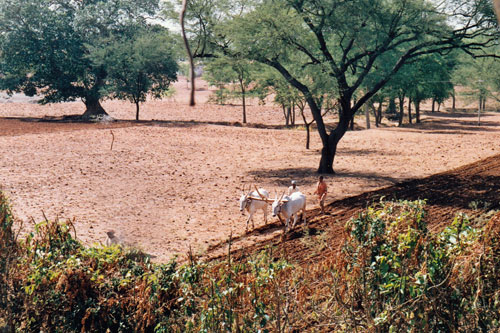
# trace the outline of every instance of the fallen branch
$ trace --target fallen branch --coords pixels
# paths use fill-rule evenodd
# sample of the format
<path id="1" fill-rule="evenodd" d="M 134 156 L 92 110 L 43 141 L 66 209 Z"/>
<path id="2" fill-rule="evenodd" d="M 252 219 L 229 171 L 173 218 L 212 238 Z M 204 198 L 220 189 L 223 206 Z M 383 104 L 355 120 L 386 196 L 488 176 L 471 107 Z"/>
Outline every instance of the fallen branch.
<path id="1" fill-rule="evenodd" d="M 114 133 L 113 133 L 111 129 L 110 132 L 112 136 L 112 140 L 110 150 L 112 150 L 114 141 L 115 139 Z"/>

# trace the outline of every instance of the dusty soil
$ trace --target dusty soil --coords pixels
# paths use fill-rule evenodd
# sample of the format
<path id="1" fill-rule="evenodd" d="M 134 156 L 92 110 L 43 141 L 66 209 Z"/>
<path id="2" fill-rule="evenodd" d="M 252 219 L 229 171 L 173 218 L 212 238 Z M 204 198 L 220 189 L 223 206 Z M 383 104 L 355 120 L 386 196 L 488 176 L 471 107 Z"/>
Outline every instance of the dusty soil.
<path id="1" fill-rule="evenodd" d="M 231 256 L 238 258 L 272 247 L 276 256 L 287 258 L 291 262 L 303 264 L 319 261 L 337 254 L 345 239 L 345 227 L 346 222 L 370 204 L 385 199 L 396 199 L 413 200 L 426 199 L 426 221 L 431 232 L 438 232 L 451 223 L 458 213 L 465 213 L 470 219 L 472 223 L 484 223 L 488 221 L 481 221 L 481 215 L 500 210 L 500 155 L 496 155 L 480 161 L 446 172 L 419 179 L 406 181 L 378 190 L 368 192 L 332 202 L 326 207 L 324 215 L 317 208 L 309 211 L 307 215 L 308 224 L 299 226 L 292 232 L 285 235 L 281 234 L 254 244 L 250 246 L 239 246 L 245 239 L 247 235 L 238 236 L 231 239 L 233 251 Z M 205 257 L 215 259 L 226 255 L 228 241 L 211 246 Z M 280 227 L 278 223 L 260 227 L 252 232 L 264 235 Z M 322 241 L 312 241 L 313 238 L 320 239 Z"/>
<path id="2" fill-rule="evenodd" d="M 437 216 L 435 226 L 445 222 L 455 208 L 464 209 L 478 196 L 484 196 L 484 201 L 498 203 L 498 157 L 459 170 L 457 174 L 447 174 L 421 179 L 500 154 L 500 113 L 487 113 L 481 117 L 481 126 L 477 126 L 477 115 L 470 113 L 425 113 L 422 124 L 398 128 L 386 120 L 383 128 L 363 130 L 364 116 L 358 119 L 358 130 L 347 133 L 341 142 L 334 166 L 337 175 L 328 176 L 330 215 L 316 216 L 317 208 L 313 196 L 320 145 L 318 135 L 314 131 L 310 150 L 305 149 L 305 132 L 302 128 L 286 129 L 280 108 L 269 104 L 260 107 L 256 102 L 248 107 L 249 125 L 241 126 L 241 107 L 237 105 L 221 106 L 206 103 L 210 90 L 200 84 L 198 106 L 188 108 L 185 81 L 176 85 L 177 94 L 168 100 L 149 101 L 142 106 L 141 122 L 134 122 L 134 106 L 126 102 L 108 101 L 103 104 L 110 115 L 121 121 L 102 124 L 78 123 L 54 121 L 55 117 L 83 113 L 83 103 L 77 102 L 42 106 L 24 101 L 0 104 L 0 184 L 11 200 L 14 212 L 26 231 L 32 228 L 32 220 L 41 222 L 44 213 L 50 219 L 74 219 L 78 237 L 86 243 L 105 242 L 105 231 L 115 230 L 125 242 L 132 244 L 155 256 L 157 261 L 165 261 L 177 254 L 183 256 L 190 247 L 197 253 L 213 256 L 224 250 L 223 242 L 232 232 L 235 249 L 262 246 L 280 239 L 281 227 L 275 218 L 265 227 L 261 213 L 255 215 L 255 231 L 245 234 L 245 218 L 239 211 L 238 200 L 243 186 L 255 184 L 270 190 L 283 191 L 293 178 L 308 197 L 309 217 L 313 234 L 327 229 L 340 235 L 344 220 L 374 197 L 384 194 L 405 198 L 428 198 L 431 205 L 431 216 Z M 293 240 L 301 234 L 299 230 L 290 235 L 290 250 L 300 251 L 302 242 Z M 382 192 L 369 192 L 393 185 Z"/>

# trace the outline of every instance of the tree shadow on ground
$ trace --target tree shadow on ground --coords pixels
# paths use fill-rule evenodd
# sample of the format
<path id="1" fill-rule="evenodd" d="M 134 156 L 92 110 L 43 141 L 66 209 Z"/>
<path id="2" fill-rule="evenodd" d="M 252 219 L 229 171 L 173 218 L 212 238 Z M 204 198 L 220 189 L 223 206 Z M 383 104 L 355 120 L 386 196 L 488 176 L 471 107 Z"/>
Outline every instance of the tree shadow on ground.
<path id="1" fill-rule="evenodd" d="M 417 131 L 428 134 L 457 134 L 468 135 L 473 134 L 476 132 L 500 132 L 500 122 L 496 121 L 481 120 L 480 125 L 477 124 L 477 120 L 464 121 L 453 118 L 447 118 L 446 117 L 439 119 L 424 119 L 420 124 L 405 124 L 404 126 L 400 127 L 389 128 L 389 130 L 404 132 L 413 132 Z"/>
<path id="2" fill-rule="evenodd" d="M 365 193 L 354 197 L 348 198 L 332 203 L 337 207 L 345 207 L 352 208 L 356 206 L 360 207 L 365 206 L 367 202 L 372 202 L 380 200 L 380 198 L 399 200 L 399 199 L 412 200 L 425 199 L 429 205 L 434 205 L 446 207 L 451 207 L 457 210 L 466 210 L 477 204 L 487 206 L 491 209 L 496 209 L 500 208 L 500 176 L 492 175 L 472 175 L 468 177 L 464 177 L 451 174 L 441 174 L 419 179 L 402 182 L 395 185 L 382 189 Z"/>
<path id="3" fill-rule="evenodd" d="M 274 185 L 278 187 L 286 187 L 290 186 L 291 180 L 295 180 L 298 182 L 298 186 L 315 184 L 317 181 L 318 174 L 316 173 L 316 169 L 310 168 L 283 168 L 285 169 L 263 170 L 254 170 L 247 172 L 248 175 L 257 179 L 266 179 Z"/>
<path id="4" fill-rule="evenodd" d="M 371 149 L 352 149 L 344 147 L 337 149 L 337 156 L 347 155 L 352 156 L 364 156 L 375 155 L 379 155 L 383 152 L 384 156 L 392 156 L 401 155 L 396 152 L 390 152 L 381 150 Z"/>
<path id="5" fill-rule="evenodd" d="M 303 124 L 290 125 L 253 123 L 243 123 L 236 121 L 209 121 L 187 120 L 159 120 L 157 119 L 145 120 L 118 119 L 99 121 L 95 121 L 84 118 L 80 115 L 66 115 L 64 116 L 25 117 L 5 117 L 2 119 L 17 120 L 26 122 L 59 123 L 74 123 L 97 124 L 126 124 L 130 126 L 148 126 L 171 127 L 193 127 L 207 125 L 215 125 L 235 127 L 241 127 L 261 129 L 272 129 L 285 130 L 296 129 L 303 130 Z"/>
<path id="6" fill-rule="evenodd" d="M 429 111 L 425 111 L 421 114 L 432 117 L 441 118 L 477 118 L 477 108 L 476 110 L 470 109 L 457 109 L 457 111 L 455 112 L 445 112 L 439 111 L 441 112 L 435 111 L 436 112 Z M 489 113 L 485 113 L 480 116 L 485 117 L 491 116 L 493 115 Z"/>

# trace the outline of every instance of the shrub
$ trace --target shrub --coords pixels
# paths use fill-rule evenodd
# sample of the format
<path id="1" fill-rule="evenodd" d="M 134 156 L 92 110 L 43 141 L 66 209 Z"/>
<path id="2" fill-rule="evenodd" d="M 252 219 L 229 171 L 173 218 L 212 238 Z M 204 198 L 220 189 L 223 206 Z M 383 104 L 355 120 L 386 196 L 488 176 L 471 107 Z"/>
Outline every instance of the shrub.
<path id="1" fill-rule="evenodd" d="M 85 247 L 71 235 L 73 228 L 71 222 L 44 221 L 35 225 L 34 231 L 21 241 L 16 242 L 12 229 L 13 219 L 7 204 L 2 196 L 1 206 L 0 263 L 1 272 L 0 325 L 3 318 L 9 319 L 8 326 L 26 332 L 50 331 L 55 332 L 93 332 L 109 330 L 113 332 L 149 332 L 250 331 L 264 331 L 272 325 L 275 308 L 271 304 L 275 298 L 272 289 L 282 271 L 289 267 L 285 262 L 272 260 L 265 252 L 242 262 L 227 261 L 208 263 L 198 263 L 194 261 L 179 266 L 174 260 L 166 264 L 152 264 L 147 256 L 133 249 L 123 249 L 117 246 L 105 247 Z"/>
<path id="2" fill-rule="evenodd" d="M 347 224 L 349 234 L 337 267 L 337 300 L 342 319 L 347 330 L 358 328 L 376 332 L 429 331 L 487 331 L 498 327 L 499 321 L 498 257 L 500 248 L 498 241 L 499 231 L 498 224 L 489 224 L 486 230 L 494 229 L 483 234 L 481 229 L 471 228 L 467 216 L 459 214 L 450 225 L 438 234 L 430 235 L 425 222 L 425 201 L 382 202 L 369 208 Z"/>
<path id="3" fill-rule="evenodd" d="M 368 208 L 346 224 L 346 241 L 338 255 L 326 255 L 303 267 L 295 267 L 265 251 L 234 261 L 229 250 L 226 260 L 201 264 L 193 259 L 182 265 L 173 260 L 166 264 L 151 263 L 148 256 L 136 250 L 102 246 L 85 247 L 72 236 L 72 222 L 42 221 L 24 240 L 18 241 L 12 228 L 14 221 L 6 200 L 0 192 L 0 329 L 28 332 L 103 332 L 107 330 L 114 332 L 234 332 L 335 331 L 403 332 L 408 331 L 489 331 L 498 329 L 500 321 L 500 214 L 495 215 L 484 227 L 473 228 L 465 215 L 459 214 L 449 226 L 437 234 L 430 234 L 426 224 L 425 201 L 380 202 Z M 314 249 L 330 248 L 326 231 L 319 239 L 321 247 L 312 245 Z"/>

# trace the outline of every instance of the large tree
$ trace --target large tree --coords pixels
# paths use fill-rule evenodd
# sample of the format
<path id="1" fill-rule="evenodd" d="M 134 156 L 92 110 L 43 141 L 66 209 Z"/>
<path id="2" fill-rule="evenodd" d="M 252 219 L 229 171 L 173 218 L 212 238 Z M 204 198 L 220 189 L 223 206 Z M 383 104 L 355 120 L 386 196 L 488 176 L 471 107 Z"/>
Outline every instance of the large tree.
<path id="1" fill-rule="evenodd" d="M 317 124 L 317 129 L 323 145 L 318 173 L 333 173 L 333 164 L 338 145 L 355 113 L 391 79 L 405 64 L 427 54 L 442 53 L 458 48 L 476 56 L 484 56 L 481 48 L 494 42 L 498 36 L 491 2 L 487 0 L 452 0 L 436 2 L 417 0 L 354 0 L 350 1 L 336 0 L 264 0 L 232 16 L 227 15 L 219 28 L 214 30 L 211 40 L 198 37 L 198 41 L 207 40 L 212 47 L 216 44 L 225 54 L 233 54 L 264 63 L 274 68 L 289 82 L 305 96 Z M 328 130 L 323 121 L 320 108 L 313 96 L 308 82 L 301 80 L 293 69 L 309 67 L 317 67 L 334 82 L 338 91 L 339 119 L 335 128 Z M 388 68 L 369 89 L 364 90 L 363 83 L 368 74 L 383 67 Z M 480 43 L 476 36 L 484 36 Z M 208 35 L 206 29 L 203 36 Z"/>
<path id="2" fill-rule="evenodd" d="M 95 65 L 89 57 L 91 47 L 98 47 L 102 39 L 114 35 L 127 35 L 132 27 L 148 25 L 147 18 L 153 15 L 158 8 L 158 0 L 84 0 L 80 1 L 64 0 L 0 0 L 0 32 L 2 36 L 0 47 L 0 89 L 23 92 L 28 95 L 39 94 L 43 96 L 41 103 L 81 100 L 86 104 L 86 110 L 83 117 L 89 117 L 106 113 L 100 104 L 107 81 L 107 69 L 101 65 Z"/>

